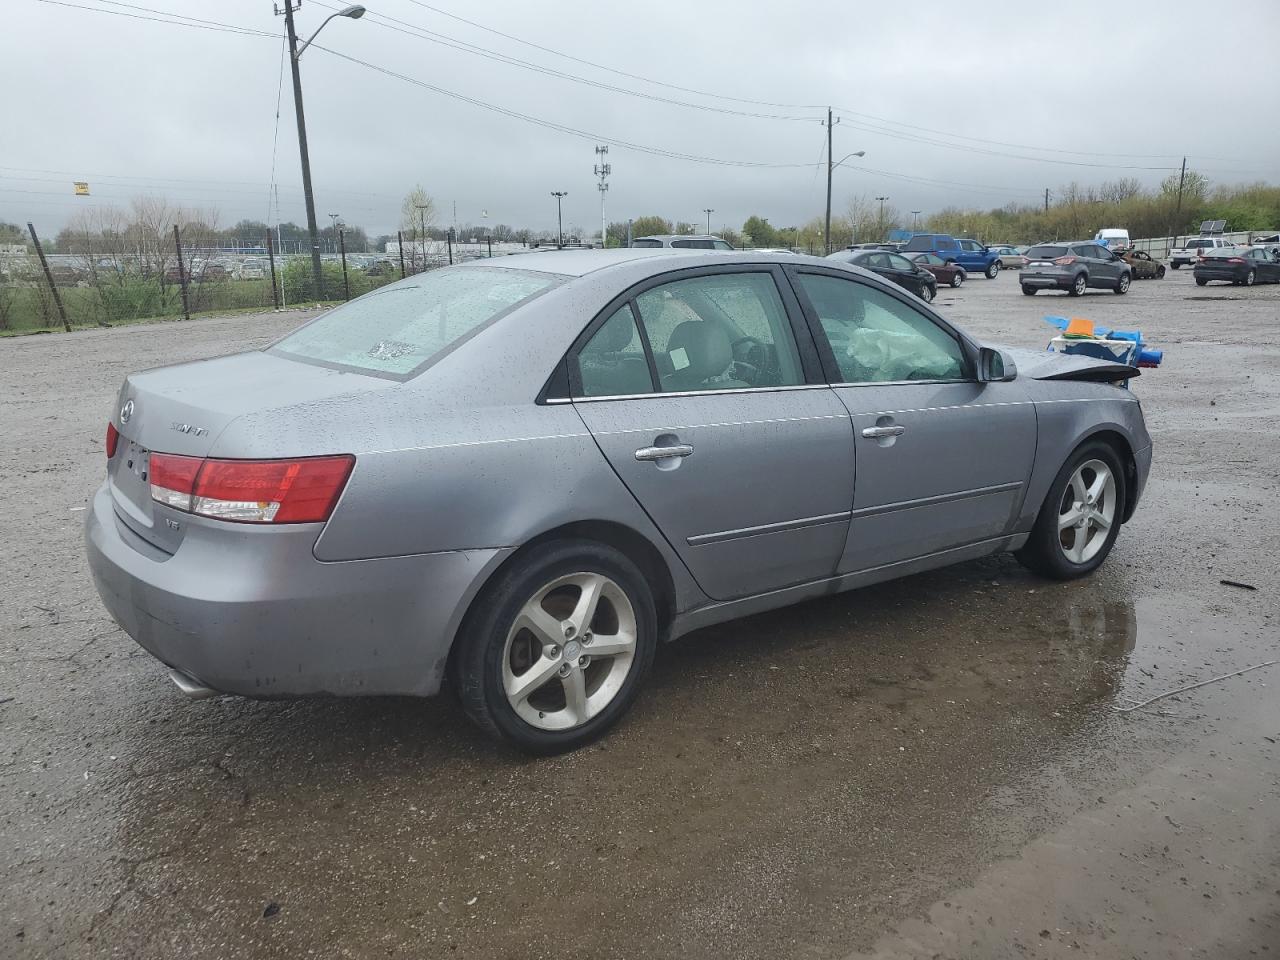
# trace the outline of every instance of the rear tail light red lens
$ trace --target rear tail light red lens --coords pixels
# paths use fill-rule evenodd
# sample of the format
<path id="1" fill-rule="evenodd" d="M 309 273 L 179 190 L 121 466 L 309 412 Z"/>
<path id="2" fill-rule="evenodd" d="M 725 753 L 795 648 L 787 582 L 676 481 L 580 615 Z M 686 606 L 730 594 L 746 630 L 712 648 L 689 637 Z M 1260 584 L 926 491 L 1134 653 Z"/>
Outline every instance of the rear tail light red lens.
<path id="1" fill-rule="evenodd" d="M 150 460 L 150 478 L 153 500 L 186 512 L 232 522 L 257 523 L 297 523 L 322 522 L 328 519 L 356 461 L 352 455 L 261 461 L 204 459 L 152 453 Z"/>
<path id="2" fill-rule="evenodd" d="M 113 423 L 109 421 L 106 432 L 105 443 L 106 456 L 108 460 L 112 459 L 116 452 L 120 435 L 118 430 Z"/>
<path id="3" fill-rule="evenodd" d="M 1238 257 L 1232 257 L 1227 259 L 1227 263 L 1240 264 L 1244 264 L 1245 262 L 1244 258 Z"/>
<path id="4" fill-rule="evenodd" d="M 1073 256 L 1063 256 L 1056 259 L 1052 262 L 1056 265 L 1065 266 L 1075 263 L 1077 258 Z"/>

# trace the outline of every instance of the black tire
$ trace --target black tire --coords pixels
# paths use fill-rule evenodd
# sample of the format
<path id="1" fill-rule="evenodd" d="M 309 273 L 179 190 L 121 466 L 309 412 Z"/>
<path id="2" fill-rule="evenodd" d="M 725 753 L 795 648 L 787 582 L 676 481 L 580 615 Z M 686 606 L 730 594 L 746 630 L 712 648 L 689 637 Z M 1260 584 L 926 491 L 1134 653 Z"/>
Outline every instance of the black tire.
<path id="1" fill-rule="evenodd" d="M 1057 474 L 1043 503 L 1028 541 L 1015 555 L 1022 564 L 1037 574 L 1052 579 L 1067 580 L 1086 576 L 1103 563 L 1111 550 L 1118 535 L 1127 495 L 1126 476 L 1116 452 L 1110 445 L 1100 441 L 1087 441 L 1074 451 Z M 1118 501 L 1114 506 L 1114 518 L 1100 549 L 1085 563 L 1075 563 L 1066 557 L 1060 539 L 1062 535 L 1058 527 L 1059 512 L 1072 476 L 1080 465 L 1095 459 L 1105 462 L 1114 476 Z"/>
<path id="2" fill-rule="evenodd" d="M 958 288 L 962 285 L 966 278 L 965 272 L 961 270 L 956 272 L 953 276 L 950 282 L 950 286 L 953 288 Z"/>
<path id="3" fill-rule="evenodd" d="M 620 719 L 634 700 L 652 664 L 657 644 L 657 617 L 652 591 L 638 567 L 623 553 L 607 545 L 589 540 L 560 540 L 539 545 L 516 559 L 485 587 L 473 603 L 457 639 L 449 668 L 465 712 L 480 728 L 530 754 L 549 755 L 572 750 L 598 738 Z M 522 607 L 546 585 L 560 577 L 582 572 L 603 574 L 620 587 L 633 607 L 636 619 L 636 648 L 627 676 L 613 699 L 586 723 L 560 731 L 543 730 L 522 719 L 508 701 L 503 685 L 502 659 L 509 631 Z"/>
<path id="4" fill-rule="evenodd" d="M 1001 260 L 995 260 L 986 268 L 985 273 L 986 278 L 991 279 L 995 279 L 1001 271 Z"/>
<path id="5" fill-rule="evenodd" d="M 937 289 L 935 286 L 927 284 L 922 284 L 920 296 L 927 303 L 932 303 L 936 297 Z"/>
<path id="6" fill-rule="evenodd" d="M 1172 269 L 1177 270 L 1181 269 L 1182 263 L 1175 261 L 1171 263 Z"/>
<path id="7" fill-rule="evenodd" d="M 1118 280 L 1114 292 L 1118 295 L 1123 295 L 1127 293 L 1131 282 L 1131 277 L 1128 272 L 1124 272 Z"/>
<path id="8" fill-rule="evenodd" d="M 1166 270 L 1164 266 L 1160 265 L 1157 269 L 1156 276 L 1155 278 L 1159 280 L 1163 280 L 1166 274 Z"/>
<path id="9" fill-rule="evenodd" d="M 1078 297 L 1083 295 L 1087 288 L 1087 277 L 1085 273 L 1081 273 L 1076 275 L 1072 285 L 1068 290 L 1069 295 Z"/>
<path id="10" fill-rule="evenodd" d="M 1250 269 L 1246 275 L 1244 282 L 1244 286 L 1253 286 L 1256 280 L 1256 270 Z"/>
<path id="11" fill-rule="evenodd" d="M 1208 280 L 1203 278 L 1196 278 L 1195 281 L 1196 285 L 1202 287 L 1208 284 Z"/>
<path id="12" fill-rule="evenodd" d="M 1036 287 L 1024 284 L 1021 287 L 1022 293 L 1027 296 L 1033 296 L 1039 291 Z"/>

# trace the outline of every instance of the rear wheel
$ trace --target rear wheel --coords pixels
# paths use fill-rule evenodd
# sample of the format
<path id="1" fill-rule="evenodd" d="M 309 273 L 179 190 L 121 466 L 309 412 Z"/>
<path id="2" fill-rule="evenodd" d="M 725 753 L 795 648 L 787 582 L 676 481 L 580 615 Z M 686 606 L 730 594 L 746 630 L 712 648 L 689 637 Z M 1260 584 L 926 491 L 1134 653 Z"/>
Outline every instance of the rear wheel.
<path id="1" fill-rule="evenodd" d="M 1177 261 L 1173 261 L 1171 264 L 1172 269 L 1177 270 L 1181 268 L 1182 264 Z"/>
<path id="2" fill-rule="evenodd" d="M 1086 292 L 1087 286 L 1087 278 L 1085 274 L 1081 273 L 1076 276 L 1069 291 L 1070 296 L 1081 296 Z"/>
<path id="3" fill-rule="evenodd" d="M 1244 286 L 1253 286 L 1256 280 L 1256 270 L 1250 269 L 1246 275 L 1244 282 Z"/>
<path id="4" fill-rule="evenodd" d="M 1024 284 L 1021 287 L 1023 294 L 1027 296 L 1034 296 L 1037 292 L 1037 287 Z"/>
<path id="5" fill-rule="evenodd" d="M 1071 579 L 1089 574 L 1106 559 L 1118 534 L 1123 513 L 1124 487 L 1123 473 L 1116 452 L 1106 443 L 1092 442 L 1084 445 L 1075 452 L 1059 472 L 1042 506 L 1034 528 L 1025 546 L 1017 552 L 1018 560 L 1036 573 L 1056 579 Z"/>
<path id="6" fill-rule="evenodd" d="M 998 259 L 995 260 L 986 268 L 985 275 L 988 279 L 994 279 L 999 273 L 1001 269 L 1001 263 Z"/>
<path id="7" fill-rule="evenodd" d="M 478 597 L 460 635 L 451 666 L 464 711 L 483 729 L 532 754 L 553 754 L 573 749 L 599 737 L 627 711 L 652 663 L 656 646 L 657 620 L 652 593 L 641 571 L 622 553 L 606 545 L 589 541 L 572 540 L 546 543 L 518 559 Z"/>
<path id="8" fill-rule="evenodd" d="M 1118 281 L 1114 291 L 1118 295 L 1123 295 L 1127 293 L 1131 282 L 1130 274 L 1126 272 L 1122 274 Z"/>

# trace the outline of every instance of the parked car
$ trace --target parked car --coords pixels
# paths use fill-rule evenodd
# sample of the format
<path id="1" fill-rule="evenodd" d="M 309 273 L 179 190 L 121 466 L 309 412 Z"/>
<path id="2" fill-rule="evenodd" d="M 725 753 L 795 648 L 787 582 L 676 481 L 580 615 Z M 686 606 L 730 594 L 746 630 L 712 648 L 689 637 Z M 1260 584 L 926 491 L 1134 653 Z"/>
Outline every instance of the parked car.
<path id="1" fill-rule="evenodd" d="M 190 696 L 434 695 L 446 677 L 477 725 L 535 754 L 587 744 L 619 719 L 635 699 L 660 642 L 737 617 L 1011 549 L 1028 567 L 1059 580 L 1086 576 L 1101 565 L 1140 500 L 1152 457 L 1141 407 L 1118 382 L 1139 370 L 1096 358 L 986 347 L 878 275 L 832 259 L 608 250 L 524 255 L 516 268 L 478 261 L 419 274 L 338 306 L 264 349 L 129 375 L 106 428 L 106 480 L 92 497 L 84 529 L 90 570 L 107 610 Z"/>
<path id="2" fill-rule="evenodd" d="M 861 249 L 841 251 L 831 254 L 826 259 L 855 265 L 878 274 L 908 290 L 927 302 L 933 302 L 937 293 L 937 281 L 932 273 L 922 265 L 916 264 L 903 255 L 883 250 Z"/>
<path id="3" fill-rule="evenodd" d="M 228 279 L 229 273 L 225 267 L 216 263 L 202 264 L 192 272 L 191 279 L 197 283 L 221 281 Z"/>
<path id="4" fill-rule="evenodd" d="M 933 253 L 945 261 L 957 263 L 965 269 L 968 274 L 981 273 L 989 279 L 994 279 L 1001 269 L 999 257 L 978 241 L 966 238 L 958 240 L 947 235 L 937 234 L 916 234 L 910 238 L 902 248 L 902 253 L 925 252 Z"/>
<path id="5" fill-rule="evenodd" d="M 245 260 L 238 268 L 235 273 L 238 278 L 242 280 L 259 280 L 266 279 L 269 275 L 269 264 L 258 260 Z"/>
<path id="6" fill-rule="evenodd" d="M 1129 265 L 1134 279 L 1163 279 L 1166 272 L 1165 266 L 1153 258 L 1145 251 L 1131 248 L 1113 251 Z"/>
<path id="7" fill-rule="evenodd" d="M 1011 245 L 997 245 L 987 248 L 999 258 L 1002 269 L 1020 269 L 1026 265 L 1027 259 L 1022 251 Z"/>
<path id="8" fill-rule="evenodd" d="M 1208 251 L 1231 247 L 1232 243 L 1220 237 L 1194 237 L 1188 239 L 1183 247 L 1170 250 L 1170 266 L 1175 270 L 1179 269 L 1184 265 L 1193 265 L 1199 257 Z"/>
<path id="9" fill-rule="evenodd" d="M 1197 262 L 1194 269 L 1194 277 L 1197 285 L 1204 286 L 1210 281 L 1228 281 L 1237 285 L 1251 286 L 1257 283 L 1280 283 L 1280 258 L 1263 248 L 1253 247 L 1228 247 L 1209 250 Z"/>
<path id="10" fill-rule="evenodd" d="M 1043 289 L 1061 289 L 1073 296 L 1081 296 L 1089 287 L 1109 289 L 1120 295 L 1127 293 L 1132 279 L 1132 268 L 1108 249 L 1092 241 L 1044 244 L 1032 247 L 1027 253 L 1028 265 L 1018 274 L 1022 292 L 1026 295 L 1033 295 Z"/>
<path id="11" fill-rule="evenodd" d="M 708 235 L 655 235 L 633 239 L 631 246 L 635 248 L 663 248 L 732 251 L 734 247 L 722 238 Z"/>
<path id="12" fill-rule="evenodd" d="M 933 253 L 912 253 L 904 255 L 908 259 L 927 270 L 931 273 L 939 284 L 945 284 L 953 287 L 959 287 L 967 277 L 966 271 L 956 263 L 948 263 Z"/>
<path id="13" fill-rule="evenodd" d="M 373 277 L 392 276 L 398 271 L 398 267 L 391 260 L 376 260 L 364 268 L 365 275 Z"/>

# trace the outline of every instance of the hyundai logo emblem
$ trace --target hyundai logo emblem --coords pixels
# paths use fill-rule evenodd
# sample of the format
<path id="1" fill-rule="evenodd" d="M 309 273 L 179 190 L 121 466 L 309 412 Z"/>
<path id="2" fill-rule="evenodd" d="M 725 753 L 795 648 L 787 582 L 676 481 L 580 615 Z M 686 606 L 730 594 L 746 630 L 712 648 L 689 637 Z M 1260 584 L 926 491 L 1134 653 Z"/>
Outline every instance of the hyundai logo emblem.
<path id="1" fill-rule="evenodd" d="M 124 424 L 129 422 L 134 412 L 134 401 L 131 399 L 125 402 L 120 411 L 120 422 Z"/>

